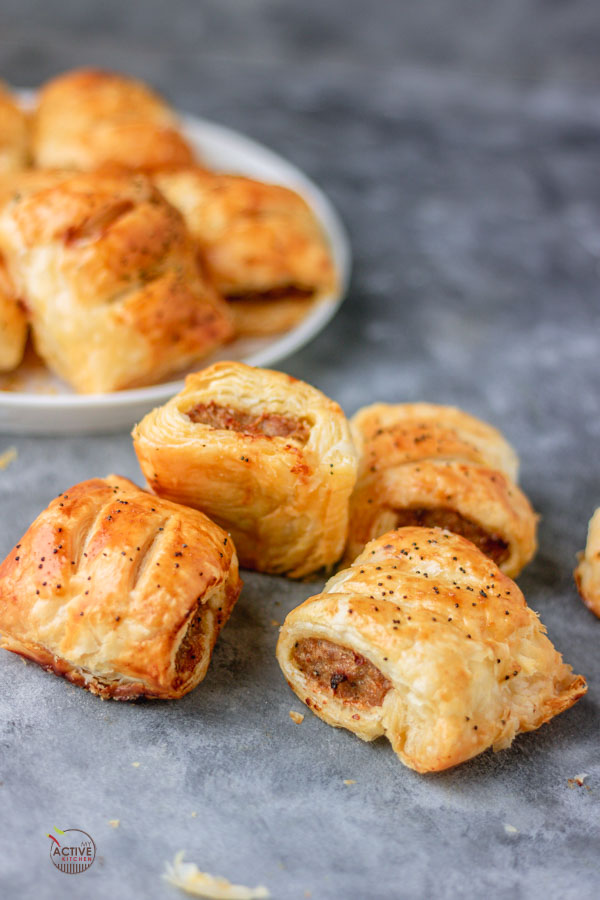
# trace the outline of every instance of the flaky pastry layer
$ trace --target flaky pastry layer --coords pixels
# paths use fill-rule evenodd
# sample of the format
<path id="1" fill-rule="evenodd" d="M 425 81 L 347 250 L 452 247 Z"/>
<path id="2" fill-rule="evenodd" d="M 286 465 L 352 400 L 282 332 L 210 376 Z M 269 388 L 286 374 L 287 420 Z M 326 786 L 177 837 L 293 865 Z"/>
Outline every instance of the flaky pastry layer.
<path id="1" fill-rule="evenodd" d="M 518 460 L 513 449 L 496 429 L 458 409 L 426 403 L 392 405 L 378 403 L 359 410 L 351 420 L 352 434 L 360 456 L 359 476 L 351 502 L 349 538 L 345 556 L 347 563 L 355 558 L 368 541 L 391 529 L 405 525 L 435 525 L 457 531 L 474 542 L 495 561 L 506 574 L 515 577 L 535 554 L 537 518 L 527 498 L 517 485 Z"/>
<path id="2" fill-rule="evenodd" d="M 220 362 L 187 378 L 185 388 L 165 405 L 150 412 L 133 431 L 135 452 L 150 486 L 159 495 L 203 511 L 233 534 L 242 566 L 262 571 L 300 577 L 335 563 L 343 551 L 348 525 L 348 503 L 356 475 L 356 457 L 346 418 L 338 405 L 312 386 L 280 372 L 256 368 L 235 362 Z"/>

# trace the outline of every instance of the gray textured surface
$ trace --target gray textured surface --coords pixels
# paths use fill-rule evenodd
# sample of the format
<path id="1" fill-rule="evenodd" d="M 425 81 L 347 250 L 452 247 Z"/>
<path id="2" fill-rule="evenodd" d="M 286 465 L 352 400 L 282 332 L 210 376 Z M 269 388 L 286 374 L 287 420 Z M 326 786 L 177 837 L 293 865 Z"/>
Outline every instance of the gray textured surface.
<path id="1" fill-rule="evenodd" d="M 159 881 L 164 862 L 182 847 L 200 867 L 248 884 L 267 883 L 275 900 L 363 898 L 593 898 L 599 894 L 599 624 L 577 599 L 571 578 L 575 552 L 583 546 L 587 519 L 600 500 L 600 193 L 599 10 L 595 2 L 445 2 L 350 4 L 251 2 L 4 2 L 0 3 L 0 72 L 13 83 L 33 85 L 62 68 L 88 62 L 125 68 L 152 81 L 182 107 L 244 130 L 287 155 L 321 183 L 347 219 L 355 252 L 355 273 L 349 299 L 338 317 L 313 344 L 287 362 L 285 369 L 318 385 L 352 411 L 368 401 L 425 399 L 459 404 L 500 426 L 522 454 L 522 482 L 542 516 L 539 555 L 519 582 L 567 660 L 590 679 L 590 693 L 577 707 L 499 755 L 486 754 L 450 773 L 423 778 L 402 767 L 384 740 L 369 746 L 308 716 L 299 727 L 287 715 L 300 706 L 287 689 L 272 655 L 277 632 L 272 623 L 316 588 L 253 575 L 217 647 L 207 679 L 196 691 L 176 704 L 107 704 L 4 653 L 0 659 L 0 815 L 7 840 L 0 856 L 0 895 L 8 900 L 171 898 L 178 893 Z M 19 459 L 0 476 L 0 554 L 6 552 L 52 495 L 79 479 L 112 471 L 139 477 L 128 436 L 97 439 L 0 439 L 0 448 L 16 443 Z M 49 864 L 46 832 L 53 826 L 83 828 L 95 838 L 100 859 L 82 876 L 64 876 Z M 587 771 L 591 790 L 568 788 L 567 778 Z"/>

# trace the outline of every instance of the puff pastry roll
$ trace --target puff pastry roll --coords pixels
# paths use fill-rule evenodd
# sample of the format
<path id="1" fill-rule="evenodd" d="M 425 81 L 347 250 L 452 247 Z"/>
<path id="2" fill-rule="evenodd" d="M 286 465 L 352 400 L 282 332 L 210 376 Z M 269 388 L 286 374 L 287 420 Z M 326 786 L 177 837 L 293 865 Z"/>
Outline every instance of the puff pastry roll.
<path id="1" fill-rule="evenodd" d="M 518 461 L 513 449 L 496 429 L 458 409 L 426 403 L 396 405 L 376 404 L 360 409 L 351 420 L 352 434 L 360 456 L 359 477 L 351 502 L 349 539 L 345 559 L 351 562 L 368 541 L 393 528 L 411 525 L 436 526 L 447 528 L 468 538 L 499 565 L 506 574 L 515 577 L 535 553 L 537 518 L 527 498 L 516 484 Z"/>
<path id="2" fill-rule="evenodd" d="M 29 133 L 27 115 L 17 104 L 11 94 L 0 84 L 0 174 L 17 170 L 24 168 L 28 162 L 28 155 Z"/>
<path id="3" fill-rule="evenodd" d="M 370 542 L 353 564 L 330 579 L 323 592 L 310 598 L 287 616 L 278 641 L 277 656 L 286 679 L 299 698 L 328 724 L 349 729 L 367 742 L 385 734 L 403 763 L 419 772 L 441 771 L 469 759 L 489 748 L 499 750 L 508 747 L 517 733 L 534 730 L 576 702 L 587 690 L 584 677 L 574 675 L 550 642 L 536 614 L 527 605 L 518 587 L 467 539 L 437 528 L 403 527 Z"/>
<path id="4" fill-rule="evenodd" d="M 18 366 L 23 357 L 27 338 L 28 326 L 25 311 L 16 296 L 3 259 L 0 254 L 0 372 L 10 371 Z"/>
<path id="5" fill-rule="evenodd" d="M 232 336 L 232 321 L 228 306 L 201 274 L 183 219 L 144 176 L 129 174 L 81 174 L 41 176 L 55 179 L 50 185 L 40 186 L 35 172 L 30 186 L 24 178 L 20 188 L 0 207 L 0 245 L 17 291 L 29 309 L 36 349 L 48 366 L 80 392 L 105 392 L 152 383 L 202 357 Z"/>
<path id="6" fill-rule="evenodd" d="M 90 170 L 109 164 L 146 172 L 167 168 L 190 165 L 194 159 L 193 152 L 180 132 L 177 118 L 166 102 L 140 81 L 115 73 L 91 69 L 69 71 L 47 83 L 40 92 L 32 126 L 32 143 L 34 163 L 39 168 Z"/>
<path id="7" fill-rule="evenodd" d="M 587 606 L 596 616 L 600 617 L 600 508 L 597 508 L 589 523 L 587 541 L 585 551 L 579 555 L 579 563 L 574 573 L 576 583 L 581 596 Z"/>
<path id="8" fill-rule="evenodd" d="M 196 686 L 205 676 L 217 636 L 229 616 L 241 590 L 236 553 L 231 538 L 203 514 L 151 496 L 126 479 L 113 475 L 80 483 L 58 497 L 38 517 L 0 567 L 0 645 L 103 697 L 125 700 L 143 696 L 166 699 L 179 698 Z"/>
<path id="9" fill-rule="evenodd" d="M 315 299 L 333 290 L 336 283 L 336 275 L 329 247 L 317 219 L 304 199 L 288 188 L 260 182 L 243 176 L 211 173 L 197 168 L 184 171 L 161 173 L 155 181 L 171 203 L 182 212 L 212 279 L 223 295 L 232 302 L 238 334 L 267 335 L 291 328 L 304 316 Z"/>
<path id="10" fill-rule="evenodd" d="M 312 386 L 284 374 L 235 362 L 221 362 L 186 378 L 185 388 L 165 405 L 149 413 L 133 431 L 134 446 L 143 472 L 153 490 L 159 495 L 201 510 L 232 533 L 242 566 L 265 572 L 301 577 L 333 563 L 341 556 L 347 532 L 348 503 L 356 475 L 356 459 L 346 418 L 338 405 Z"/>

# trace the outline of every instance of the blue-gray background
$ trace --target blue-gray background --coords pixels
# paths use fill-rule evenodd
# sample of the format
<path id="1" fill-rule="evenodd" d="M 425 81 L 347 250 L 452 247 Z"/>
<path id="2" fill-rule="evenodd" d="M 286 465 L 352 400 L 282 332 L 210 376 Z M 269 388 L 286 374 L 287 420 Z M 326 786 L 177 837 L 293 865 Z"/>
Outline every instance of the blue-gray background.
<path id="1" fill-rule="evenodd" d="M 370 746 L 307 715 L 302 725 L 292 724 L 287 711 L 299 708 L 273 660 L 277 621 L 316 587 L 252 575 L 202 685 L 178 704 L 107 704 L 4 653 L 0 661 L 0 812 L 5 840 L 0 857 L 0 895 L 8 900 L 175 898 L 177 891 L 159 880 L 163 865 L 181 847 L 201 868 L 247 884 L 266 883 L 276 899 L 350 900 L 411 898 L 591 898 L 600 895 L 598 859 L 600 625 L 578 600 L 571 577 L 575 552 L 584 545 L 587 519 L 600 500 L 600 8 L 596 0 L 464 0 L 285 2 L 270 0 L 102 0 L 0 0 L 0 75 L 14 84 L 32 86 L 65 68 L 87 64 L 123 69 L 149 80 L 179 107 L 242 130 L 286 155 L 320 183 L 340 209 L 352 238 L 356 265 L 349 298 L 336 319 L 313 344 L 284 363 L 285 370 L 313 382 L 352 411 L 366 402 L 422 399 L 459 404 L 502 428 L 522 456 L 522 482 L 541 515 L 539 555 L 519 582 L 567 660 L 590 679 L 590 693 L 577 707 L 500 755 L 487 754 L 451 773 L 423 778 L 402 767 L 384 740 Z M 126 433 L 92 438 L 54 439 L 0 438 L 0 450 L 15 443 L 19 459 L 0 475 L 0 553 L 5 554 L 52 495 L 77 480 L 111 471 L 140 477 Z M 83 828 L 95 838 L 99 859 L 87 873 L 66 877 L 50 865 L 46 833 L 54 826 Z M 590 790 L 568 787 L 568 779 L 584 771 Z"/>

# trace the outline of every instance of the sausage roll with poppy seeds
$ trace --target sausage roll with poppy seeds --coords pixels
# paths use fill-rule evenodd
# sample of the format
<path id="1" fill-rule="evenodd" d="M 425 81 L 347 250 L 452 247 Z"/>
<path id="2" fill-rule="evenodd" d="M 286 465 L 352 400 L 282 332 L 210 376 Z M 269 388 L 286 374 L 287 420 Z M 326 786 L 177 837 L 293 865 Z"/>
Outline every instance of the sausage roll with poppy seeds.
<path id="1" fill-rule="evenodd" d="M 518 460 L 513 449 L 496 429 L 461 410 L 427 403 L 397 405 L 377 404 L 360 409 L 351 420 L 352 433 L 360 458 L 358 481 L 351 502 L 349 538 L 345 558 L 348 563 L 360 552 L 368 541 L 393 528 L 411 525 L 443 527 L 463 535 L 473 542 L 509 576 L 515 577 L 534 555 L 536 548 L 536 516 L 527 498 L 517 485 Z"/>
<path id="2" fill-rule="evenodd" d="M 579 562 L 574 574 L 576 583 L 581 596 L 587 606 L 596 616 L 600 617 L 600 508 L 598 508 L 590 520 L 585 551 L 579 555 Z"/>
<path id="3" fill-rule="evenodd" d="M 299 578 L 338 561 L 347 536 L 348 503 L 356 475 L 356 458 L 346 418 L 338 405 L 312 386 L 284 374 L 235 362 L 221 362 L 186 378 L 185 388 L 165 405 L 150 412 L 133 431 L 134 445 L 143 473 L 156 494 L 201 510 L 233 534 L 242 567 Z"/>
<path id="4" fill-rule="evenodd" d="M 321 227 L 310 207 L 300 195 L 286 187 L 260 182 L 243 176 L 212 173 L 197 168 L 159 174 L 155 182 L 171 203 L 182 212 L 209 275 L 216 286 L 231 303 L 238 334 L 269 335 L 289 329 L 304 317 L 316 299 L 332 291 L 337 283 L 330 249 Z"/>
<path id="5" fill-rule="evenodd" d="M 519 588 L 471 542 L 458 535 L 437 528 L 403 527 L 370 542 L 353 564 L 330 579 L 323 592 L 310 598 L 286 616 L 276 653 L 286 679 L 298 697 L 328 724 L 349 729 L 367 742 L 385 734 L 403 763 L 419 772 L 441 771 L 467 760 L 493 746 L 494 751 L 508 747 L 517 733 L 534 730 L 576 702 L 587 690 L 584 678 L 575 676 L 552 645 L 536 614 L 529 609 Z"/>
<path id="6" fill-rule="evenodd" d="M 48 366 L 81 393 L 105 392 L 152 383 L 208 354 L 232 335 L 232 319 L 227 304 L 201 275 L 195 253 L 181 216 L 144 176 L 129 174 L 34 174 L 22 177 L 18 188 L 0 205 L 0 244 L 14 287 L 29 309 L 35 347 Z"/>
<path id="7" fill-rule="evenodd" d="M 38 517 L 0 567 L 0 645 L 105 698 L 124 700 L 142 697 L 177 699 L 195 687 L 205 676 L 216 639 L 237 600 L 241 588 L 236 553 L 230 537 L 203 514 L 154 497 L 122 477 L 110 476 L 81 483 L 60 495 Z"/>
<path id="8" fill-rule="evenodd" d="M 190 165 L 195 160 L 192 150 L 180 132 L 177 117 L 165 101 L 140 81 L 115 73 L 92 69 L 80 69 L 65 73 L 48 82 L 40 91 L 32 125 L 32 144 L 34 163 L 37 168 L 54 168 L 89 171 L 110 164 L 132 170 L 150 172 L 166 168 Z"/>

